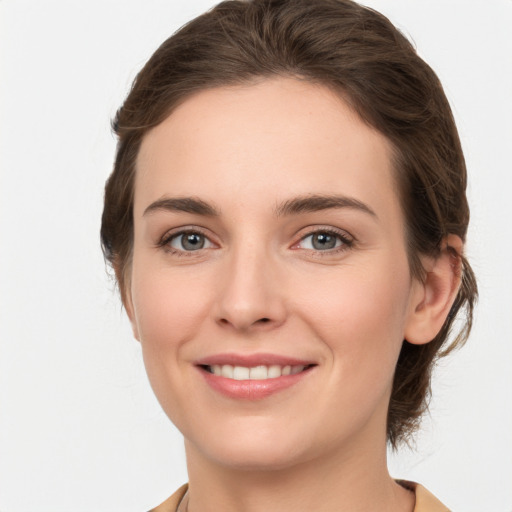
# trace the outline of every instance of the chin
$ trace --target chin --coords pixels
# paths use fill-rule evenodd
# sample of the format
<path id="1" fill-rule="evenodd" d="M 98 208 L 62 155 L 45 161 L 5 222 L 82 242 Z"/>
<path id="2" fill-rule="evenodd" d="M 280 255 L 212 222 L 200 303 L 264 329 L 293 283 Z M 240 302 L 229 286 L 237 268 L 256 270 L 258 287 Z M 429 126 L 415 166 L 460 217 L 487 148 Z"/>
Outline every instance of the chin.
<path id="1" fill-rule="evenodd" d="M 225 467 L 242 471 L 268 471 L 284 469 L 302 463 L 307 457 L 304 443 L 299 441 L 303 436 L 290 434 L 290 428 L 282 430 L 258 428 L 245 428 L 241 429 L 230 429 L 230 432 L 221 432 L 221 430 L 213 430 L 215 437 L 204 436 L 197 442 L 189 439 L 187 443 L 193 444 L 195 450 L 203 453 L 213 462 Z"/>
<path id="2" fill-rule="evenodd" d="M 210 454 L 215 458 L 217 463 L 223 466 L 240 471 L 251 471 L 255 472 L 262 471 L 276 471 L 286 469 L 299 464 L 304 461 L 300 454 L 281 449 L 276 451 L 275 443 L 272 447 L 267 447 L 263 448 L 254 446 L 252 447 L 245 446 L 240 450 L 233 448 L 220 450 Z"/>

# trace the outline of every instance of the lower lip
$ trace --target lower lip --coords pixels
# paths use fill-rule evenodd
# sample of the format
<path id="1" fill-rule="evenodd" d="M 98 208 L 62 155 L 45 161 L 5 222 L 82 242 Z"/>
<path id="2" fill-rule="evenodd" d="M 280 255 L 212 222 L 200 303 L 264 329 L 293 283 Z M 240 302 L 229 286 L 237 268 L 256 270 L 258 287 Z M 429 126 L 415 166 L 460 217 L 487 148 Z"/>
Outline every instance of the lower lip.
<path id="1" fill-rule="evenodd" d="M 215 375 L 201 368 L 199 370 L 210 387 L 221 394 L 230 398 L 249 400 L 261 400 L 295 385 L 311 373 L 313 367 L 310 367 L 297 374 L 278 377 L 270 379 L 260 380 L 237 380 Z"/>

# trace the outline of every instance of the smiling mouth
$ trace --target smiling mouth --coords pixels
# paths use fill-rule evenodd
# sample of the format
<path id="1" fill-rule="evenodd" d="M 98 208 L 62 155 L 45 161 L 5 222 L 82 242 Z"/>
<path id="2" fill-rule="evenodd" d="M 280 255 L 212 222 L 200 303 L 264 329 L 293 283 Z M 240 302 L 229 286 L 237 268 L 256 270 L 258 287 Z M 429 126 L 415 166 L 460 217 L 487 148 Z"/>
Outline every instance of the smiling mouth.
<path id="1" fill-rule="evenodd" d="M 314 366 L 313 364 L 303 365 L 260 365 L 251 367 L 230 365 L 228 364 L 220 365 L 217 364 L 213 365 L 199 365 L 203 370 L 216 376 L 236 380 L 267 380 L 276 379 L 284 376 L 295 375 L 306 371 Z"/>

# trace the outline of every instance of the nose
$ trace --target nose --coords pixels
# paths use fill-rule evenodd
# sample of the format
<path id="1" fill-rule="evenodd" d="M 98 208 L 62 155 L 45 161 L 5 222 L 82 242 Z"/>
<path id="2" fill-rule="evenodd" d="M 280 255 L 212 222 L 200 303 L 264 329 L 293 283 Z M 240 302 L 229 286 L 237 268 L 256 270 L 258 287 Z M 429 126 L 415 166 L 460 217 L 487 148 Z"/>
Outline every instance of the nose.
<path id="1" fill-rule="evenodd" d="M 225 328 L 229 328 L 239 331 L 252 331 L 271 330 L 283 324 L 286 317 L 286 312 L 283 281 L 283 273 L 279 271 L 277 262 L 263 250 L 257 250 L 248 247 L 238 250 L 233 250 L 231 256 L 225 260 L 219 279 L 218 299 L 215 310 L 216 322 Z"/>

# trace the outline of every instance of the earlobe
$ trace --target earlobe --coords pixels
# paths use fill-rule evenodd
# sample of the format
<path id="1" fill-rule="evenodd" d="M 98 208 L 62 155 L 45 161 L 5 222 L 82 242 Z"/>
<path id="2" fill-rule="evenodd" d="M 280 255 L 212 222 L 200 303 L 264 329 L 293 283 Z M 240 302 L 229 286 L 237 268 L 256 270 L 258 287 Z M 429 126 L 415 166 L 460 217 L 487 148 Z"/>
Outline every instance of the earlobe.
<path id="1" fill-rule="evenodd" d="M 461 280 L 461 257 L 463 249 L 463 243 L 459 236 L 449 235 L 444 239 L 440 253 L 436 258 L 429 259 L 425 266 L 426 274 L 424 281 L 415 283 L 411 296 L 410 310 L 405 329 L 404 337 L 410 344 L 425 344 L 434 339 L 441 329 L 448 315 L 457 295 Z"/>

